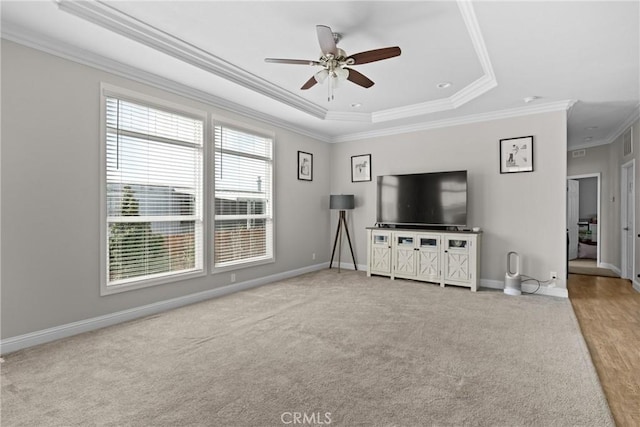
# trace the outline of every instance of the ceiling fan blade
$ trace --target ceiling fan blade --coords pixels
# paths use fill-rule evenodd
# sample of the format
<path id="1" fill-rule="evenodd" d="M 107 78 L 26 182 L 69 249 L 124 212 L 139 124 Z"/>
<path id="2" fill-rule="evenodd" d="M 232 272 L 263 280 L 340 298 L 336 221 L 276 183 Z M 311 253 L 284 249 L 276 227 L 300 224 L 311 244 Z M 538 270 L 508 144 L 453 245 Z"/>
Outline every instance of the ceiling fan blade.
<path id="1" fill-rule="evenodd" d="M 286 64 L 301 65 L 310 65 L 314 66 L 316 65 L 320 65 L 320 62 L 312 60 L 307 60 L 289 59 L 267 58 L 265 58 L 265 62 L 270 63 Z"/>
<path id="2" fill-rule="evenodd" d="M 318 39 L 321 50 L 324 55 L 331 54 L 335 57 L 338 53 L 337 47 L 333 35 L 333 33 L 330 27 L 322 25 L 316 25 Z"/>
<path id="3" fill-rule="evenodd" d="M 398 56 L 401 54 L 401 48 L 397 47 L 391 47 L 378 49 L 357 53 L 348 58 L 354 60 L 353 65 L 356 65 L 373 62 L 382 60 Z"/>
<path id="4" fill-rule="evenodd" d="M 361 73 L 353 69 L 349 68 L 344 68 L 349 71 L 347 78 L 350 81 L 365 88 L 369 88 L 374 85 L 374 82 L 365 76 Z"/>
<path id="5" fill-rule="evenodd" d="M 308 81 L 304 83 L 304 85 L 300 88 L 303 90 L 309 89 L 317 83 L 317 81 L 315 78 L 315 76 L 312 76 Z"/>

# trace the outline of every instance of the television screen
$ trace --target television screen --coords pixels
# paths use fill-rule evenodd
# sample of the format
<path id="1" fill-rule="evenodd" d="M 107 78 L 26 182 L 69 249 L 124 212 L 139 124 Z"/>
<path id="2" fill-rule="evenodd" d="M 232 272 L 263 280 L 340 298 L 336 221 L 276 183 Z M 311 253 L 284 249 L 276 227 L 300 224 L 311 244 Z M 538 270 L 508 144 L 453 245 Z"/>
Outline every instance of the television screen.
<path id="1" fill-rule="evenodd" d="M 377 176 L 377 223 L 382 224 L 397 224 L 439 226 L 466 226 L 467 220 L 467 171 L 453 171 L 446 172 Z"/>

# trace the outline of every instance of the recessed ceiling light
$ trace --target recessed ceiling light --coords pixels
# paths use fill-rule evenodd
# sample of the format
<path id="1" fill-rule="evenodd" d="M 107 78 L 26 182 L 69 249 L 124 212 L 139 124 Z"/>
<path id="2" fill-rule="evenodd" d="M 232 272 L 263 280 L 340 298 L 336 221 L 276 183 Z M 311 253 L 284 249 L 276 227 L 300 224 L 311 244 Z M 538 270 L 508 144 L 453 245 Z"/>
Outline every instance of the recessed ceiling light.
<path id="1" fill-rule="evenodd" d="M 583 138 L 584 141 L 587 142 L 592 140 L 594 138 L 590 136 L 588 137 Z"/>
<path id="2" fill-rule="evenodd" d="M 586 127 L 585 130 L 594 130 L 598 128 L 598 126 L 589 126 L 591 127 Z"/>
<path id="3" fill-rule="evenodd" d="M 437 88 L 442 89 L 444 89 L 449 87 L 453 84 L 450 82 L 442 82 L 437 84 Z"/>
<path id="4" fill-rule="evenodd" d="M 539 96 L 528 96 L 523 99 L 525 103 L 530 103 L 540 98 Z"/>
<path id="5" fill-rule="evenodd" d="M 363 105 L 360 103 L 352 103 L 351 106 L 353 108 L 359 108 Z"/>

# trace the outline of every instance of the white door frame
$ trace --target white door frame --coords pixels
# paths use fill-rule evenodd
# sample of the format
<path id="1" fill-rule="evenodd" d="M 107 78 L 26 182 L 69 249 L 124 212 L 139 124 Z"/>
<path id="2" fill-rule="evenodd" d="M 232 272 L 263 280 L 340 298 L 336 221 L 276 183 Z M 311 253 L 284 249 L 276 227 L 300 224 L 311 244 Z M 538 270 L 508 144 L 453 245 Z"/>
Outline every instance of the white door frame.
<path id="1" fill-rule="evenodd" d="M 633 159 L 621 165 L 620 194 L 620 204 L 621 226 L 620 230 L 621 240 L 621 277 L 629 279 L 633 282 L 635 277 L 635 242 L 631 245 L 633 265 L 631 267 L 631 277 L 626 277 L 628 269 L 627 261 L 629 258 L 627 251 L 627 239 L 623 230 L 625 218 L 630 223 L 632 240 L 635 235 L 635 159 Z M 626 218 L 628 210 L 627 190 L 625 184 L 630 173 L 634 187 L 634 191 L 631 192 L 631 218 Z"/>
<path id="2" fill-rule="evenodd" d="M 601 261 L 601 244 L 602 240 L 601 227 L 602 222 L 601 209 L 601 173 L 591 173 L 585 174 L 568 176 L 566 180 L 577 180 L 585 178 L 597 178 L 597 215 L 598 219 L 597 228 L 597 266 L 602 268 Z"/>

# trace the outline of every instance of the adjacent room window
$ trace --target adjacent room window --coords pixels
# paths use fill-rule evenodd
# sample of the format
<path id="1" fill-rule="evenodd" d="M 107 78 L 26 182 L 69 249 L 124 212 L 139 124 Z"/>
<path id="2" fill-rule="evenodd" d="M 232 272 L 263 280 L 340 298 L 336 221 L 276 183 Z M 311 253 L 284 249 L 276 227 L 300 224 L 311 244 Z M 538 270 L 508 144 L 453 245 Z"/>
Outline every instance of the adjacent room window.
<path id="1" fill-rule="evenodd" d="M 106 289 L 138 287 L 184 278 L 185 273 L 203 272 L 203 169 L 204 119 L 195 115 L 108 94 L 105 98 L 106 168 Z"/>
<path id="2" fill-rule="evenodd" d="M 215 150 L 214 183 L 215 190 L 214 205 L 214 267 L 219 268 L 273 261 L 273 201 L 272 194 L 273 180 L 272 171 L 273 167 L 272 138 L 255 132 L 216 123 L 214 127 Z"/>

